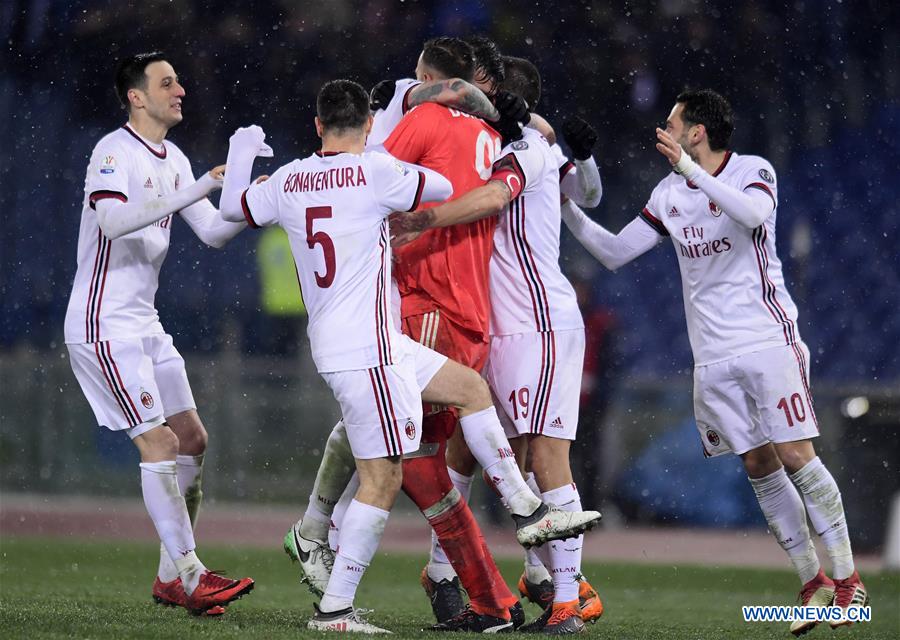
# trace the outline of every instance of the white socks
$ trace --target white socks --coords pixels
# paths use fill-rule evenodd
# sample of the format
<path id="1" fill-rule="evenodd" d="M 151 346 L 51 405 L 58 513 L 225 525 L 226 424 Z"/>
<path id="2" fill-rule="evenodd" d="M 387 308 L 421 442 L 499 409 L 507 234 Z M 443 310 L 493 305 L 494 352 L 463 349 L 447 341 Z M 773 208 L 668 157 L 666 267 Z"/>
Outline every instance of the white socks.
<path id="1" fill-rule="evenodd" d="M 334 566 L 319 608 L 322 612 L 332 612 L 353 606 L 354 596 L 363 575 L 378 547 L 388 519 L 389 512 L 353 499 L 344 516 L 340 536 L 339 551 L 335 559 Z"/>
<path id="2" fill-rule="evenodd" d="M 355 469 L 355 463 L 344 423 L 340 420 L 332 430 L 326 444 L 306 511 L 300 527 L 300 535 L 307 539 L 324 541 L 328 539 L 330 525 L 335 507 L 343 494 Z"/>
<path id="3" fill-rule="evenodd" d="M 185 591 L 190 594 L 196 585 L 200 575 L 205 568 L 194 553 L 195 545 L 193 533 L 184 498 L 180 494 L 177 480 L 175 460 L 151 463 L 140 462 L 142 492 L 147 510 L 157 530 L 159 536 L 168 554 L 172 558 L 184 585 Z"/>
<path id="4" fill-rule="evenodd" d="M 192 529 L 196 526 L 196 520 L 202 498 L 201 484 L 204 455 L 200 454 L 195 456 L 187 455 L 176 455 L 176 474 L 179 490 L 184 499 Z M 166 550 L 165 545 L 161 543 L 160 548 L 160 562 L 158 572 L 158 576 L 162 582 L 169 582 L 178 577 L 178 570 Z"/>
<path id="5" fill-rule="evenodd" d="M 498 419 L 493 406 L 459 419 L 459 424 L 466 442 L 472 453 L 505 501 L 512 513 L 521 516 L 530 515 L 541 505 L 541 501 L 526 484 L 518 467 L 513 453 Z"/>
<path id="6" fill-rule="evenodd" d="M 850 577 L 855 570 L 848 530 L 844 513 L 840 492 L 834 479 L 817 456 L 790 477 L 803 497 L 810 520 L 817 534 L 821 537 L 832 564 L 832 578 L 838 580 Z"/>
<path id="7" fill-rule="evenodd" d="M 581 564 L 583 535 L 576 538 L 554 541 L 543 546 L 550 547 L 550 564 L 553 584 L 555 589 L 554 602 L 558 603 L 574 601 L 578 599 L 579 587 L 578 580 L 581 576 Z M 544 502 L 565 511 L 581 511 L 580 496 L 573 482 L 542 494 Z"/>
<path id="8" fill-rule="evenodd" d="M 439 582 L 444 579 L 452 580 L 456 573 L 439 542 L 436 534 L 432 528 L 431 537 L 432 542 L 430 559 L 427 568 L 427 573 L 431 579 Z M 474 477 L 461 474 L 447 466 L 448 473 L 453 485 L 464 499 L 468 502 Z"/>
<path id="9" fill-rule="evenodd" d="M 529 582 L 537 584 L 548 580 L 552 581 L 552 577 L 547 568 L 552 566 L 552 560 L 550 554 L 550 544 L 544 544 L 544 545 L 526 550 L 525 569 L 526 578 Z M 541 492 L 536 482 L 535 475 L 530 472 L 525 475 L 526 484 L 536 496 L 541 496 Z"/>
<path id="10" fill-rule="evenodd" d="M 783 467 L 766 477 L 749 479 L 770 529 L 780 545 L 788 554 L 803 585 L 818 574 L 820 564 L 811 540 L 806 521 L 806 513 L 800 496 L 790 481 Z"/>
<path id="11" fill-rule="evenodd" d="M 328 535 L 328 542 L 331 549 L 336 551 L 338 548 L 342 524 L 346 513 L 356 494 L 360 486 L 358 473 L 354 472 L 332 513 L 330 527 Z"/>

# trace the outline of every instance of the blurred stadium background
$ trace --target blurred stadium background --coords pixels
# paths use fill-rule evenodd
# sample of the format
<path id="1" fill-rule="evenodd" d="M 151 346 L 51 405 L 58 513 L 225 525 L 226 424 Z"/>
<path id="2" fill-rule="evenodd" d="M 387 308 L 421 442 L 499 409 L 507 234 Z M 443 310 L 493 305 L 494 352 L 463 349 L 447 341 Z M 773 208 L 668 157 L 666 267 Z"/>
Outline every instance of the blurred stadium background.
<path id="1" fill-rule="evenodd" d="M 738 116 L 733 149 L 770 158 L 780 178 L 778 244 L 790 289 L 800 309 L 801 333 L 811 349 L 814 393 L 822 434 L 816 445 L 841 485 L 855 547 L 862 552 L 881 553 L 892 499 L 900 487 L 900 155 L 894 133 L 900 124 L 900 11 L 895 3 L 871 1 L 745 2 L 670 0 L 642 3 L 583 2 L 369 1 L 235 3 L 217 0 L 121 2 L 14 0 L 0 3 L 0 23 L 5 49 L 0 80 L 0 201 L 6 218 L 0 244 L 0 485 L 7 508 L 39 493 L 45 505 L 72 504 L 72 496 L 137 498 L 136 453 L 127 441 L 98 428 L 71 372 L 62 338 L 62 323 L 72 280 L 85 167 L 96 140 L 125 121 L 111 87 L 118 57 L 154 48 L 166 51 L 186 86 L 185 119 L 170 135 L 192 159 L 195 174 L 224 161 L 229 134 L 238 126 L 257 122 L 267 130 L 279 164 L 317 148 L 312 122 L 315 92 L 328 78 L 351 77 L 366 85 L 410 75 L 425 37 L 487 33 L 507 53 L 532 59 L 543 73 L 544 96 L 538 110 L 559 126 L 565 114 L 578 113 L 595 125 L 601 137 L 595 153 L 604 183 L 604 200 L 590 215 L 616 231 L 635 215 L 668 167 L 653 147 L 653 133 L 684 86 L 715 88 L 730 98 Z M 337 416 L 335 404 L 311 364 L 286 246 L 278 235 L 243 233 L 221 252 L 203 247 L 185 226 L 176 223 L 156 302 L 164 325 L 185 357 L 201 415 L 211 435 L 205 488 L 208 504 L 303 505 L 325 436 Z M 736 457 L 704 461 L 692 421 L 690 361 L 676 260 L 666 245 L 614 274 L 604 271 L 564 233 L 563 265 L 579 288 L 590 338 L 576 467 L 584 504 L 604 511 L 608 528 L 701 527 L 764 531 L 764 523 Z"/>

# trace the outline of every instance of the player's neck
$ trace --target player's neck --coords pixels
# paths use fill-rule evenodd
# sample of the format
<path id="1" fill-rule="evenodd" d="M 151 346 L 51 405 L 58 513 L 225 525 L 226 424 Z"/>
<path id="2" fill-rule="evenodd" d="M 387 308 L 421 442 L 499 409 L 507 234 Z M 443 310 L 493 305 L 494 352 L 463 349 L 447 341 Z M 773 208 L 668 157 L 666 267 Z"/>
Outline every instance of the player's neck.
<path id="1" fill-rule="evenodd" d="M 707 149 L 698 152 L 697 157 L 692 159 L 700 165 L 708 174 L 713 175 L 720 168 L 728 151 L 724 150 L 713 151 Z"/>
<path id="2" fill-rule="evenodd" d="M 336 153 L 345 152 L 355 154 L 361 154 L 365 148 L 365 137 L 361 137 L 357 134 L 343 136 L 327 135 L 322 138 L 321 152 L 326 153 Z"/>
<path id="3" fill-rule="evenodd" d="M 169 128 L 156 121 L 148 118 L 135 117 L 133 113 L 129 118 L 128 125 L 132 130 L 147 140 L 158 145 L 162 144 Z"/>

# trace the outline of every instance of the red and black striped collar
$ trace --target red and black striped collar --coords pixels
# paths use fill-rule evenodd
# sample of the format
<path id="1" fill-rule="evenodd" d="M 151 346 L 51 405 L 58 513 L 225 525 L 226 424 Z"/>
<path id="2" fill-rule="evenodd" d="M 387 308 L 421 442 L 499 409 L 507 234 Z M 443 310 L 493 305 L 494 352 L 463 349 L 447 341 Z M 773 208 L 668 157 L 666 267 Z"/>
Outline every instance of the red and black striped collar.
<path id="1" fill-rule="evenodd" d="M 719 176 L 725 168 L 733 154 L 733 152 L 729 150 L 726 150 L 724 158 L 719 166 L 711 176 L 715 177 Z M 698 189 L 690 180 L 686 180 L 687 186 L 692 189 Z"/>
<path id="2" fill-rule="evenodd" d="M 317 150 L 314 154 L 320 157 L 327 157 L 339 155 L 348 152 L 340 151 L 327 151 Z"/>
<path id="3" fill-rule="evenodd" d="M 149 151 L 157 158 L 164 159 L 167 157 L 167 150 L 165 144 L 162 142 L 162 151 L 159 151 L 150 146 L 143 138 L 130 128 L 128 124 L 126 124 L 121 127 L 133 137 L 137 140 Z"/>

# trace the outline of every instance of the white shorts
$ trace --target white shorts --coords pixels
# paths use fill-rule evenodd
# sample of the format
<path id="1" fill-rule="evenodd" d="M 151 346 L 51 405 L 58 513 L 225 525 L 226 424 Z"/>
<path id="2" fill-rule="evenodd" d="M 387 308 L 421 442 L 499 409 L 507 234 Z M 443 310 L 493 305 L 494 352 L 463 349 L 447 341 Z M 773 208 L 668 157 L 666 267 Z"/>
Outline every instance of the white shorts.
<path id="1" fill-rule="evenodd" d="M 508 439 L 529 434 L 572 440 L 576 437 L 584 359 L 585 339 L 584 329 L 492 336 L 489 361 L 485 369 L 485 376 L 499 405 L 498 414 Z"/>
<path id="2" fill-rule="evenodd" d="M 183 359 L 173 345 L 172 337 L 166 333 L 142 338 L 67 345 L 73 371 L 100 425 L 114 431 L 125 430 L 133 438 L 163 423 L 167 417 L 196 407 L 186 373 Z"/>
<path id="3" fill-rule="evenodd" d="M 343 420 L 354 457 L 358 459 L 371 459 L 403 455 L 418 450 L 421 438 L 422 410 L 421 393 L 448 358 L 420 344 L 401 334 L 401 344 L 396 350 L 398 360 L 395 364 L 367 369 L 332 372 L 321 374 L 331 389 L 342 410 Z"/>
<path id="4" fill-rule="evenodd" d="M 819 436 L 809 385 L 809 351 L 803 342 L 794 345 L 780 346 L 738 356 L 729 360 L 694 368 L 694 405 L 696 422 L 706 457 L 721 455 L 730 451 L 739 455 L 766 444 L 797 441 Z"/>

